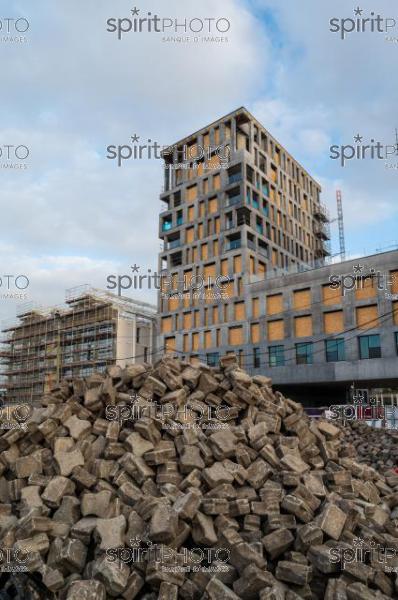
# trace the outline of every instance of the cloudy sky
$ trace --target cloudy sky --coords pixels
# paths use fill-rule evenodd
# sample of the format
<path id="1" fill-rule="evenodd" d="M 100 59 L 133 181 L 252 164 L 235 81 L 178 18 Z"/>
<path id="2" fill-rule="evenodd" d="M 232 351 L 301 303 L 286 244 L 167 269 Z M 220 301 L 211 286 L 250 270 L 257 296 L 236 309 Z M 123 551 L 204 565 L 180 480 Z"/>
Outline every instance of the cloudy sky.
<path id="1" fill-rule="evenodd" d="M 317 0 L 200 0 L 148 0 L 141 2 L 94 0 L 0 0 L 1 113 L 0 128 L 0 171 L 2 294 L 8 292 L 6 274 L 29 276 L 28 300 L 46 305 L 63 303 L 65 289 L 87 283 L 105 289 L 107 275 L 131 273 L 131 265 L 138 264 L 142 274 L 157 267 L 159 194 L 163 182 L 160 160 L 127 161 L 121 168 L 106 157 L 108 145 L 129 144 L 134 134 L 144 143 L 148 138 L 167 145 L 244 104 L 323 186 L 323 201 L 335 216 L 335 189 L 343 191 L 347 252 L 353 256 L 398 242 L 397 209 L 398 156 L 387 161 L 379 160 L 350 160 L 344 168 L 329 157 L 331 145 L 354 145 L 354 136 L 360 134 L 365 145 L 370 139 L 393 145 L 398 120 L 398 12 L 393 2 L 361 0 L 359 6 L 340 0 L 328 3 Z M 131 18 L 134 7 L 142 18 L 149 12 L 168 19 L 221 19 L 229 21 L 228 42 L 164 41 L 162 33 L 128 33 L 119 41 L 116 34 L 107 31 L 107 19 Z M 397 21 L 387 32 L 348 33 L 345 39 L 330 31 L 329 19 L 353 19 L 356 7 L 364 19 L 372 12 Z M 0 299 L 0 320 L 14 317 L 16 300 Z M 28 147 L 27 160 L 15 160 L 8 146 Z M 151 293 L 144 290 L 130 294 L 143 300 L 155 300 Z M 338 251 L 336 223 L 332 227 L 334 252 Z M 26 36 L 22 43 L 8 41 L 7 35 Z M 26 165 L 27 169 L 10 169 L 8 164 Z M 24 19 L 30 27 L 24 34 Z"/>

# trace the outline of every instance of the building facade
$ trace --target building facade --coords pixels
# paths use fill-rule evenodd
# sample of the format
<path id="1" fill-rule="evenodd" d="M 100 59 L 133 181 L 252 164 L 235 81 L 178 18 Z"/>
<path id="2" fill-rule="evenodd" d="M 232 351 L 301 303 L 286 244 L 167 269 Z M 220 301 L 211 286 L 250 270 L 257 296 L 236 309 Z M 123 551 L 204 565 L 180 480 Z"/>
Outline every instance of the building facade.
<path id="1" fill-rule="evenodd" d="M 203 353 L 216 356 L 220 348 L 244 348 L 251 341 L 246 323 L 252 309 L 247 287 L 255 281 L 262 281 L 271 273 L 322 264 L 329 253 L 328 215 L 320 200 L 320 186 L 245 108 L 241 108 L 180 141 L 164 153 L 165 164 L 164 191 L 161 195 L 163 209 L 160 215 L 159 235 L 164 244 L 159 257 L 159 270 L 166 274 L 159 297 L 159 306 L 161 329 L 160 346 L 186 354 Z"/>
<path id="2" fill-rule="evenodd" d="M 66 307 L 43 309 L 27 308 L 18 314 L 18 322 L 4 329 L 0 354 L 2 365 L 2 387 L 6 400 L 12 402 L 29 402 L 35 400 L 48 391 L 58 382 L 65 378 L 78 378 L 87 376 L 96 371 L 104 371 L 108 365 L 116 364 L 122 367 L 137 362 L 151 362 L 156 351 L 157 313 L 155 306 L 84 286 L 66 291 Z"/>

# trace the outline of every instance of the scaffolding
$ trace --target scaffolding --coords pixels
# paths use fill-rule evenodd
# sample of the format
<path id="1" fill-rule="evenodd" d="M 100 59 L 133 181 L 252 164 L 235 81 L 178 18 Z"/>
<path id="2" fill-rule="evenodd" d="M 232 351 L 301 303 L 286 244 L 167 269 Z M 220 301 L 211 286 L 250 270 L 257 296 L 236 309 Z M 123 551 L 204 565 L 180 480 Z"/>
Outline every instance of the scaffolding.
<path id="1" fill-rule="evenodd" d="M 118 297 L 106 292 L 85 286 L 66 290 L 65 306 L 45 309 L 25 305 L 17 314 L 18 322 L 4 327 L 0 348 L 1 377 L 0 384 L 2 396 L 10 403 L 35 402 L 39 397 L 49 392 L 61 379 L 86 377 L 95 371 L 105 371 L 107 366 L 117 361 L 117 342 L 120 320 L 134 321 L 150 328 L 150 352 L 152 352 L 152 339 L 157 310 L 152 305 Z M 131 357 L 131 362 L 135 362 L 135 352 Z"/>

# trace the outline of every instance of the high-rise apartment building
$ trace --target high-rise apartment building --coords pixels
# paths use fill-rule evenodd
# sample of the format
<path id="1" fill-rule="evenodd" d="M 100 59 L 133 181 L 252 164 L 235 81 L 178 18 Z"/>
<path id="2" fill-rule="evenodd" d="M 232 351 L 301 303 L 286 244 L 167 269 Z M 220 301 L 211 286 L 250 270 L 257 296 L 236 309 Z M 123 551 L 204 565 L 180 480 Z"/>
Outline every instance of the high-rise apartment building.
<path id="1" fill-rule="evenodd" d="M 159 257 L 159 269 L 166 273 L 159 299 L 161 331 L 160 344 L 168 349 L 183 352 L 186 356 L 206 352 L 210 364 L 220 348 L 241 352 L 250 341 L 251 333 L 246 321 L 259 312 L 259 305 L 252 300 L 249 284 L 267 278 L 267 272 L 300 270 L 309 265 L 321 265 L 328 254 L 328 214 L 320 202 L 320 186 L 245 108 L 239 109 L 174 144 L 164 154 L 165 164 L 164 191 L 161 195 L 162 207 L 159 232 L 164 245 Z"/>
<path id="2" fill-rule="evenodd" d="M 7 402 L 28 402 L 36 400 L 64 378 L 81 378 L 96 372 L 104 371 L 108 365 L 116 364 L 122 367 L 137 362 L 152 362 L 156 347 L 157 321 L 156 306 L 122 297 L 86 286 L 82 286 L 66 291 L 66 307 L 46 308 L 27 307 L 18 314 L 18 322 L 5 328 L 0 352 L 2 387 Z"/>

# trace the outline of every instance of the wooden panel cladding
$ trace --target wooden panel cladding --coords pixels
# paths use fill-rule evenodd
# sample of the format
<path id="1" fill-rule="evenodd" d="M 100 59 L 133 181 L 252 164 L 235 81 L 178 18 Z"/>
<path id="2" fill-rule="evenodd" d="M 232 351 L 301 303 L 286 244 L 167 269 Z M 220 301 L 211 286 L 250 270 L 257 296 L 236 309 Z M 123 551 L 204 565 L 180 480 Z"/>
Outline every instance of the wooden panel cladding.
<path id="1" fill-rule="evenodd" d="M 252 301 L 252 315 L 254 318 L 258 318 L 259 316 L 259 298 L 253 298 Z"/>
<path id="2" fill-rule="evenodd" d="M 194 206 L 190 206 L 189 208 L 188 206 L 188 221 L 191 222 L 193 221 L 195 217 L 194 212 Z"/>
<path id="3" fill-rule="evenodd" d="M 309 309 L 311 305 L 311 289 L 305 289 L 303 290 L 297 290 L 293 292 L 293 308 L 296 310 Z"/>
<path id="4" fill-rule="evenodd" d="M 197 328 L 200 326 L 200 313 L 197 309 L 194 313 L 194 327 Z"/>
<path id="5" fill-rule="evenodd" d="M 398 270 L 396 270 L 390 272 L 389 281 L 391 281 L 391 287 L 390 289 L 391 293 L 396 294 L 398 294 Z"/>
<path id="6" fill-rule="evenodd" d="M 192 186 L 191 186 L 186 189 L 186 200 L 189 201 L 193 201 L 197 199 L 198 193 L 198 189 L 196 184 Z"/>
<path id="7" fill-rule="evenodd" d="M 227 276 L 228 274 L 228 259 L 222 259 L 221 262 L 221 275 L 223 276 Z"/>
<path id="8" fill-rule="evenodd" d="M 267 296 L 267 315 L 272 315 L 277 314 L 283 312 L 283 295 L 281 294 L 274 294 L 276 295 Z"/>
<path id="9" fill-rule="evenodd" d="M 204 332 L 204 347 L 207 348 L 211 348 L 212 346 L 212 332 L 209 330 Z"/>
<path id="10" fill-rule="evenodd" d="M 217 204 L 217 198 L 210 198 L 208 204 L 208 210 L 210 214 L 216 213 L 218 209 Z"/>
<path id="11" fill-rule="evenodd" d="M 284 323 L 283 319 L 268 322 L 267 329 L 267 337 L 269 341 L 275 341 L 284 339 Z"/>
<path id="12" fill-rule="evenodd" d="M 259 261 L 258 264 L 258 275 L 262 277 L 263 278 L 265 278 L 266 272 L 266 266 L 263 262 Z"/>
<path id="13" fill-rule="evenodd" d="M 223 295 L 223 299 L 227 300 L 228 299 L 234 297 L 234 281 L 230 281 L 226 283 L 223 283 L 221 291 Z"/>
<path id="14" fill-rule="evenodd" d="M 186 243 L 192 243 L 194 240 L 194 227 L 191 227 L 186 229 Z"/>
<path id="15" fill-rule="evenodd" d="M 342 300 L 342 295 L 341 288 L 334 289 L 330 287 L 330 283 L 322 286 L 322 298 L 323 304 L 327 305 L 331 305 L 340 304 Z"/>
<path id="16" fill-rule="evenodd" d="M 165 339 L 165 345 L 166 351 L 175 351 L 176 347 L 176 338 L 174 337 L 170 337 Z"/>
<path id="17" fill-rule="evenodd" d="M 199 348 L 199 333 L 193 333 L 192 336 L 192 349 L 193 351 L 197 351 Z"/>
<path id="18" fill-rule="evenodd" d="M 254 343 L 259 343 L 260 341 L 260 328 L 259 323 L 252 323 L 251 326 L 251 342 Z"/>
<path id="19" fill-rule="evenodd" d="M 203 223 L 199 223 L 198 228 L 198 238 L 199 240 L 203 239 L 204 235 L 204 228 Z"/>
<path id="20" fill-rule="evenodd" d="M 256 273 L 255 266 L 255 261 L 254 257 L 250 256 L 250 274 L 254 274 Z"/>
<path id="21" fill-rule="evenodd" d="M 238 302 L 234 304 L 234 320 L 237 321 L 242 321 L 246 319 L 245 304 L 243 301 L 242 302 Z"/>
<path id="22" fill-rule="evenodd" d="M 187 330 L 191 329 L 192 325 L 192 313 L 190 312 L 188 312 L 183 314 L 183 329 Z"/>
<path id="23" fill-rule="evenodd" d="M 398 325 L 398 301 L 396 301 L 392 303 L 393 315 L 394 324 L 397 325 Z"/>
<path id="24" fill-rule="evenodd" d="M 204 272 L 204 278 L 207 279 L 208 277 L 212 277 L 214 280 L 216 277 L 216 264 L 214 263 L 203 266 L 205 267 L 204 268 L 203 274 Z"/>
<path id="25" fill-rule="evenodd" d="M 219 254 L 219 244 L 218 240 L 214 240 L 213 243 L 213 252 L 214 256 L 218 256 Z"/>
<path id="26" fill-rule="evenodd" d="M 324 313 L 323 317 L 324 323 L 324 333 L 328 334 L 337 333 L 344 331 L 344 315 L 342 310 L 338 310 L 340 311 L 335 311 Z"/>
<path id="27" fill-rule="evenodd" d="M 220 174 L 218 174 L 213 176 L 213 190 L 217 191 L 221 189 L 221 179 Z"/>
<path id="28" fill-rule="evenodd" d="M 184 271 L 184 289 L 188 289 L 191 287 L 192 281 L 193 273 L 192 269 L 188 269 L 190 270 Z"/>
<path id="29" fill-rule="evenodd" d="M 172 332 L 172 317 L 170 316 L 168 317 L 163 317 L 162 320 L 162 333 L 167 333 Z"/>
<path id="30" fill-rule="evenodd" d="M 206 260 L 208 257 L 208 244 L 206 243 L 201 246 L 201 258 L 202 260 Z"/>
<path id="31" fill-rule="evenodd" d="M 313 332 L 312 323 L 312 316 L 308 314 L 307 316 L 295 317 L 294 322 L 295 336 L 296 338 L 301 337 L 307 337 L 312 336 L 312 330 Z"/>
<path id="32" fill-rule="evenodd" d="M 370 277 L 362 277 L 357 279 L 356 283 L 355 292 L 355 296 L 357 300 L 361 300 L 371 298 L 375 298 L 377 294 L 377 278 L 368 276 Z"/>
<path id="33" fill-rule="evenodd" d="M 229 340 L 228 341 L 229 345 L 238 345 L 243 343 L 243 327 L 241 326 L 237 326 L 235 327 L 230 327 L 228 331 L 229 336 Z"/>
<path id="34" fill-rule="evenodd" d="M 183 350 L 184 352 L 188 352 L 189 350 L 189 336 L 188 334 L 184 334 L 183 337 Z"/>
<path id="35" fill-rule="evenodd" d="M 205 204 L 202 200 L 199 205 L 199 217 L 204 217 L 205 215 Z"/>
<path id="36" fill-rule="evenodd" d="M 370 329 L 375 328 L 379 326 L 378 312 L 377 305 L 369 305 L 371 306 L 359 307 L 356 308 L 356 314 L 357 326 L 361 329 Z"/>
<path id="37" fill-rule="evenodd" d="M 178 295 L 174 296 L 170 296 L 169 299 L 169 307 L 168 307 L 170 311 L 174 311 L 178 310 L 179 306 L 179 303 L 180 299 Z"/>
<path id="38" fill-rule="evenodd" d="M 213 324 L 217 324 L 219 321 L 218 310 L 218 306 L 214 306 L 213 309 Z"/>
<path id="39" fill-rule="evenodd" d="M 217 217 L 214 222 L 215 224 L 215 233 L 220 233 L 221 229 L 221 224 L 220 219 L 221 218 Z"/>
<path id="40" fill-rule="evenodd" d="M 241 273 L 242 271 L 242 257 L 239 255 L 233 257 L 233 267 L 234 273 Z"/>

